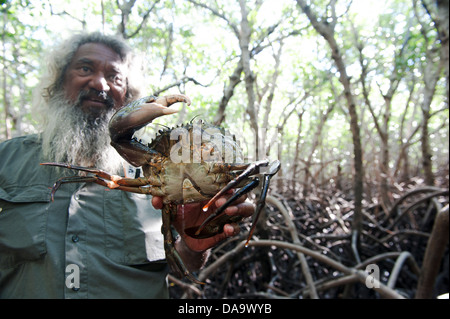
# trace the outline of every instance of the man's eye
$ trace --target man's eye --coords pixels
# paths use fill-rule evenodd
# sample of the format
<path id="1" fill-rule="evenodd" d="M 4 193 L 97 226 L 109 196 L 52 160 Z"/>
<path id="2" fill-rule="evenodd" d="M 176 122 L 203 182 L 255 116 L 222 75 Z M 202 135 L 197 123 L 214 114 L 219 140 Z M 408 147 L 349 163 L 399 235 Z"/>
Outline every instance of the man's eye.
<path id="1" fill-rule="evenodd" d="M 111 77 L 110 75 L 110 80 L 116 85 L 122 85 L 123 83 L 123 77 L 120 75 L 112 75 Z"/>
<path id="2" fill-rule="evenodd" d="M 91 68 L 86 66 L 84 66 L 80 67 L 80 69 L 81 73 L 86 74 L 90 73 L 91 72 Z"/>

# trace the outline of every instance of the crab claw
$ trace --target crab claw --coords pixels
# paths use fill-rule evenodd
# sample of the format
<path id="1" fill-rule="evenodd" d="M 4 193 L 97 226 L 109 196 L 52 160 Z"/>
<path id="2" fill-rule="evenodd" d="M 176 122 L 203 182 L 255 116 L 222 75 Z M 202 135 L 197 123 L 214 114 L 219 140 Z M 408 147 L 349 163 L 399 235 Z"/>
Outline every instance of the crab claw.
<path id="1" fill-rule="evenodd" d="M 109 124 L 109 129 L 111 140 L 111 144 L 119 153 L 123 157 L 130 163 L 137 167 L 141 166 L 147 162 L 152 152 L 147 147 L 136 141 L 132 140 L 133 135 L 135 132 L 151 122 L 158 117 L 165 115 L 171 115 L 179 111 L 168 107 L 177 102 L 191 103 L 190 99 L 186 96 L 181 94 L 175 94 L 156 98 L 153 95 L 135 100 L 117 111 L 112 117 Z"/>
<path id="2" fill-rule="evenodd" d="M 188 104 L 189 106 L 191 103 L 190 99 L 186 96 L 181 94 L 171 94 L 173 95 L 169 95 L 156 98 L 155 103 L 162 105 L 167 107 L 177 102 L 183 102 Z"/>
<path id="3" fill-rule="evenodd" d="M 177 102 L 184 102 L 190 105 L 190 99 L 186 96 L 179 94 L 175 94 L 173 95 L 158 97 L 150 96 L 138 99 L 130 103 L 117 111 L 110 120 L 109 127 L 110 134 L 113 141 L 124 138 L 131 139 L 133 133 L 154 120 L 156 118 L 165 115 L 174 114 L 178 110 L 167 108 L 171 105 Z"/>

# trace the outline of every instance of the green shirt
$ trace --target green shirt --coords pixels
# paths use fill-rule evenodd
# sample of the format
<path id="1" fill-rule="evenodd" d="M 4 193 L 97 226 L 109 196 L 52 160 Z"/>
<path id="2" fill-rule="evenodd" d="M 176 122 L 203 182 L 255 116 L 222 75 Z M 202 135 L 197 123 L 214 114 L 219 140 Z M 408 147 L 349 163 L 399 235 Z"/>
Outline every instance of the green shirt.
<path id="1" fill-rule="evenodd" d="M 52 186 L 60 177 L 74 175 L 74 171 L 39 165 L 42 161 L 41 145 L 36 135 L 12 139 L 0 144 L 0 298 L 168 298 L 166 277 L 168 268 L 166 263 L 161 232 L 161 213 L 152 207 L 150 196 L 107 189 L 94 183 L 73 183 L 60 185 L 52 203 L 50 196 Z"/>

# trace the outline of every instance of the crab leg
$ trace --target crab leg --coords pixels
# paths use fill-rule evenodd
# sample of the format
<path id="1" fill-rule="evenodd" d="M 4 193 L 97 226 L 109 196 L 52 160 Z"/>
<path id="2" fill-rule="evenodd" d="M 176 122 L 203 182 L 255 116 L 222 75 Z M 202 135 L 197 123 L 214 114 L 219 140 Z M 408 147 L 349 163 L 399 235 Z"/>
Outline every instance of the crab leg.
<path id="1" fill-rule="evenodd" d="M 60 186 L 65 183 L 70 183 L 93 182 L 108 188 L 143 194 L 150 194 L 159 196 L 157 188 L 152 188 L 149 184 L 156 186 L 160 185 L 155 180 L 152 184 L 146 177 L 133 179 L 129 178 L 123 178 L 117 175 L 112 175 L 101 170 L 61 163 L 42 163 L 39 165 L 54 166 L 77 170 L 94 174 L 94 176 L 76 176 L 64 177 L 58 180 L 53 186 L 51 194 L 52 201 L 53 201 L 55 193 Z M 146 187 L 140 187 L 142 186 L 148 186 Z"/>
<path id="2" fill-rule="evenodd" d="M 194 282 L 198 284 L 205 284 L 195 278 L 186 267 L 181 257 L 175 248 L 174 237 L 171 228 L 171 215 L 176 214 L 177 206 L 172 204 L 165 204 L 162 209 L 162 231 L 164 238 L 164 249 L 166 254 L 166 258 L 172 270 L 180 274 L 180 273 Z"/>
<path id="3" fill-rule="evenodd" d="M 246 168 L 236 179 L 232 180 L 222 189 L 212 198 L 210 200 L 203 208 L 204 212 L 205 210 L 206 212 L 213 202 L 214 202 L 220 197 L 226 193 L 229 190 L 236 187 L 236 186 L 246 178 L 252 174 L 261 166 L 266 166 L 269 164 L 268 160 L 264 160 L 253 163 Z"/>
<path id="4" fill-rule="evenodd" d="M 270 164 L 268 172 L 263 174 L 264 178 L 263 179 L 262 191 L 253 215 L 252 218 L 252 226 L 250 230 L 249 235 L 245 244 L 246 248 L 247 247 L 255 229 L 257 221 L 262 210 L 265 206 L 265 199 L 266 199 L 269 186 L 271 178 L 279 171 L 281 165 L 279 161 L 277 160 Z"/>
<path id="5" fill-rule="evenodd" d="M 257 221 L 262 210 L 265 206 L 265 201 L 270 183 L 271 178 L 277 173 L 280 168 L 280 163 L 278 160 L 271 163 L 268 168 L 268 172 L 263 173 L 263 181 L 261 194 L 252 217 L 252 225 L 245 246 L 247 246 L 252 236 L 256 226 Z M 198 236 L 208 223 L 220 214 L 234 201 L 241 196 L 249 192 L 259 184 L 259 179 L 256 178 L 243 187 L 237 192 L 223 205 L 213 214 L 209 216 L 200 226 L 194 235 Z M 260 161 L 251 165 L 239 176 L 222 189 L 218 194 L 223 194 L 225 189 L 231 184 L 232 186 L 228 188 L 228 189 L 233 187 L 253 172 L 259 167 L 268 165 L 267 161 Z"/>
<path id="6" fill-rule="evenodd" d="M 108 173 L 98 169 L 90 168 L 86 167 L 78 166 L 62 163 L 50 162 L 45 162 L 47 163 L 42 163 L 39 165 L 48 166 L 53 166 L 82 171 L 94 174 L 99 176 L 100 177 L 113 181 L 115 177 L 112 175 Z M 122 177 L 116 176 L 117 178 L 121 178 Z"/>
<path id="7" fill-rule="evenodd" d="M 70 177 L 64 177 L 56 181 L 52 188 L 51 195 L 51 199 L 52 203 L 54 200 L 54 196 L 56 192 L 62 184 L 67 183 L 72 183 L 91 182 L 97 182 L 98 178 L 91 176 L 93 177 L 87 176 L 72 176 Z"/>
<path id="8" fill-rule="evenodd" d="M 208 216 L 198 228 L 194 235 L 196 238 L 200 238 L 200 234 L 207 224 L 218 216 L 222 214 L 226 208 L 230 206 L 235 200 L 243 195 L 248 193 L 259 185 L 259 180 L 260 179 L 256 178 L 252 180 L 248 183 L 248 184 L 241 188 L 232 196 L 220 207 L 212 214 Z"/>

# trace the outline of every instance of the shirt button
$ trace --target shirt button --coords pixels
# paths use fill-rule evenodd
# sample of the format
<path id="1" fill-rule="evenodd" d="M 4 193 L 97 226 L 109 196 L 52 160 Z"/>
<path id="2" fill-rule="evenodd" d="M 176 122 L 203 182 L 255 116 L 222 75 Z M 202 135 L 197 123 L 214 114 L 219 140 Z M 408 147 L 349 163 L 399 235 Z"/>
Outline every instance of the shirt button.
<path id="1" fill-rule="evenodd" d="M 72 241 L 76 243 L 77 241 L 78 243 L 79 239 L 78 235 L 73 235 L 72 237 Z"/>

